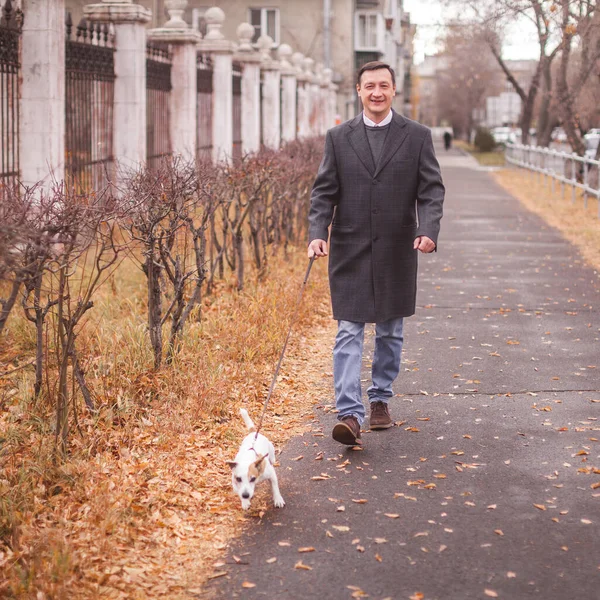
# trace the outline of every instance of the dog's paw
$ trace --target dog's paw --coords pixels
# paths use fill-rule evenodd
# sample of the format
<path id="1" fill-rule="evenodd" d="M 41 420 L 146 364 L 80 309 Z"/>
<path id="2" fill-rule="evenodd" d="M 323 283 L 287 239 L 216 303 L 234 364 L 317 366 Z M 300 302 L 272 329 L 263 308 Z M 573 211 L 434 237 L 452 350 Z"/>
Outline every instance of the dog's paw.
<path id="1" fill-rule="evenodd" d="M 285 506 L 285 502 L 282 496 L 277 496 L 279 497 L 274 498 L 274 506 L 278 508 L 282 508 Z"/>

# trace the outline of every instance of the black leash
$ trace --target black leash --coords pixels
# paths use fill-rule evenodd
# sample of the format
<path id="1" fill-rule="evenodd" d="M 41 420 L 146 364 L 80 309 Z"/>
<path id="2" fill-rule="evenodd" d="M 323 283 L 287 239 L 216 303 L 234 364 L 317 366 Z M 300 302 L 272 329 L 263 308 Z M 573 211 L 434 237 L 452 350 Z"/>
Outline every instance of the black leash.
<path id="1" fill-rule="evenodd" d="M 298 296 L 296 305 L 289 328 L 273 378 L 270 387 L 256 431 L 255 440 L 257 439 L 272 393 L 274 389 L 287 346 L 293 326 L 297 317 L 302 296 L 308 280 L 311 269 L 315 259 L 315 256 L 310 258 L 308 267 Z"/>

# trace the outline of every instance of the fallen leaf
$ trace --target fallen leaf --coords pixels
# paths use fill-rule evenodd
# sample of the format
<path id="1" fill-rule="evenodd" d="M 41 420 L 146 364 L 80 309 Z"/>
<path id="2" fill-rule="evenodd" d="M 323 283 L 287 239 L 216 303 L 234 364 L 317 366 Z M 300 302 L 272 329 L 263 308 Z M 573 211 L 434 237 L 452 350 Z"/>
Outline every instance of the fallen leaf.
<path id="1" fill-rule="evenodd" d="M 299 549 L 298 547 L 298 552 L 303 553 L 314 552 L 316 548 L 312 547 L 300 547 Z"/>
<path id="2" fill-rule="evenodd" d="M 485 589 L 484 592 L 485 595 L 489 597 L 497 598 L 498 596 L 497 592 L 496 592 L 493 590 L 489 589 Z"/>
<path id="3" fill-rule="evenodd" d="M 349 526 L 341 525 L 333 525 L 332 528 L 338 530 L 336 531 L 345 532 L 351 531 Z"/>
<path id="4" fill-rule="evenodd" d="M 272 564 L 276 562 L 277 561 L 277 557 L 273 557 L 268 559 L 265 561 L 269 564 Z"/>
<path id="5" fill-rule="evenodd" d="M 242 583 L 242 587 L 248 589 L 256 587 L 256 584 L 251 582 L 245 581 Z"/>
<path id="6" fill-rule="evenodd" d="M 385 516 L 389 518 L 395 519 L 400 517 L 400 515 L 395 513 L 384 513 L 384 517 Z"/>
<path id="7" fill-rule="evenodd" d="M 533 506 L 540 510 L 545 511 L 547 510 L 547 507 L 545 505 L 541 504 L 533 504 Z"/>
<path id="8" fill-rule="evenodd" d="M 294 569 L 303 570 L 312 570 L 312 567 L 308 565 L 305 565 L 302 561 L 298 561 L 294 566 Z"/>
<path id="9" fill-rule="evenodd" d="M 500 536 L 504 536 L 504 534 L 502 530 L 500 529 L 495 529 L 494 532 L 495 533 Z"/>
<path id="10" fill-rule="evenodd" d="M 355 503 L 360 504 L 364 504 L 368 502 L 368 500 L 366 499 L 352 499 L 352 502 Z"/>

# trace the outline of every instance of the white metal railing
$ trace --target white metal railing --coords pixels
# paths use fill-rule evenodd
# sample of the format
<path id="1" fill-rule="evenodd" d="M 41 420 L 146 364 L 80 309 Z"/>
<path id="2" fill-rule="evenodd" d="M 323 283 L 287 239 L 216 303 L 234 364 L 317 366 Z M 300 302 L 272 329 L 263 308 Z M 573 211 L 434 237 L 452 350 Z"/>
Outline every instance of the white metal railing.
<path id="1" fill-rule="evenodd" d="M 555 183 L 559 182 L 562 187 L 563 198 L 566 192 L 566 186 L 571 186 L 571 195 L 573 204 L 576 199 L 576 190 L 582 190 L 585 208 L 587 208 L 589 195 L 598 199 L 598 215 L 600 219 L 600 184 L 599 179 L 600 161 L 580 156 L 576 154 L 540 147 L 517 144 L 506 144 L 505 156 L 507 163 L 539 173 L 540 178 L 545 175 L 551 183 L 553 194 L 555 190 Z"/>

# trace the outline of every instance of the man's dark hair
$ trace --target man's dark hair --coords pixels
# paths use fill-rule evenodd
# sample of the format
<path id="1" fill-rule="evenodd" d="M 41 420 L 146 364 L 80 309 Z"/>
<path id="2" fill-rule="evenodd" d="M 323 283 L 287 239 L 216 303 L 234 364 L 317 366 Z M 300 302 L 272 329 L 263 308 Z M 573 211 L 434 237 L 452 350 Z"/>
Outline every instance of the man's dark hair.
<path id="1" fill-rule="evenodd" d="M 390 72 L 392 80 L 393 85 L 397 84 L 396 83 L 395 78 L 395 73 L 393 69 L 389 64 L 379 61 L 372 61 L 367 63 L 362 66 L 358 73 L 357 80 L 357 84 L 360 86 L 362 74 L 366 71 L 373 71 L 382 69 L 386 69 Z"/>

